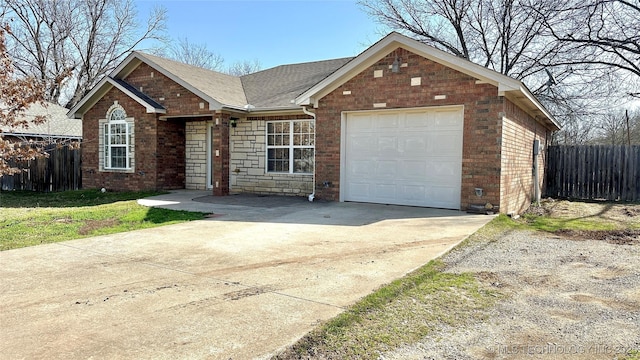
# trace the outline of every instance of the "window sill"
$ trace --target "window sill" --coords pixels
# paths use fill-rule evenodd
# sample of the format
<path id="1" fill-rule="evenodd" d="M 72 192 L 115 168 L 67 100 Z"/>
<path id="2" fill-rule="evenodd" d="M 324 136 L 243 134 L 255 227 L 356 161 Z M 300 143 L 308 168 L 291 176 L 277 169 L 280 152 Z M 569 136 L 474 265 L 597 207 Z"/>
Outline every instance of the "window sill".
<path id="1" fill-rule="evenodd" d="M 134 173 L 135 171 L 135 169 L 131 168 L 126 169 L 124 168 L 103 168 L 99 171 L 102 172 L 121 173 Z"/>
<path id="2" fill-rule="evenodd" d="M 268 175 L 281 175 L 292 176 L 290 175 L 299 176 L 313 176 L 313 173 L 298 173 L 280 172 L 272 172 L 266 171 L 265 174 Z"/>

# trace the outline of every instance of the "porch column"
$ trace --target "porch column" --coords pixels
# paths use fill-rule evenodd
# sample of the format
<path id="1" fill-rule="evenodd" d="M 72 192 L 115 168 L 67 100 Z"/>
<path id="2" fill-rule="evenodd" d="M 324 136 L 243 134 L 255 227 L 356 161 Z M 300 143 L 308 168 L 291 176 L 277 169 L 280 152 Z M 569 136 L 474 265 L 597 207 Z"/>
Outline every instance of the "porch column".
<path id="1" fill-rule="evenodd" d="M 222 113 L 217 112 L 214 116 L 213 137 L 212 166 L 213 164 L 213 196 L 223 196 L 229 194 L 229 166 L 230 162 L 229 141 L 229 122 L 230 114 Z"/>

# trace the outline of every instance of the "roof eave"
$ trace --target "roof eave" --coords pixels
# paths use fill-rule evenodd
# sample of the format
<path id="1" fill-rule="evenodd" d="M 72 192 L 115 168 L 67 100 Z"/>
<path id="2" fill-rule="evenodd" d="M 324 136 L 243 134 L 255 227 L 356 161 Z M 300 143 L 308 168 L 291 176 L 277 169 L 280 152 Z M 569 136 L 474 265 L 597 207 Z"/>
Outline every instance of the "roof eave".
<path id="1" fill-rule="evenodd" d="M 284 106 L 276 107 L 278 106 L 274 107 L 256 107 L 251 109 L 250 111 L 251 113 L 260 112 L 267 112 L 286 111 L 302 111 L 302 110 L 301 106 Z"/>
<path id="2" fill-rule="evenodd" d="M 109 77 L 107 80 L 110 84 L 117 88 L 131 98 L 137 102 L 141 105 L 145 107 L 147 113 L 153 113 L 166 114 L 166 109 L 156 107 L 150 104 L 142 99 L 138 96 L 127 89 Z"/>
<path id="3" fill-rule="evenodd" d="M 109 76 L 105 77 L 86 95 L 72 108 L 67 112 L 67 117 L 70 118 L 81 119 L 88 109 L 92 107 L 113 85 L 107 82 L 108 77 Z M 105 89 L 106 84 L 109 88 Z M 101 96 L 96 96 L 99 94 Z"/>
<path id="4" fill-rule="evenodd" d="M 540 103 L 534 95 L 523 84 L 520 89 L 510 91 L 505 93 L 504 96 L 511 101 L 517 104 L 538 121 L 542 118 L 542 121 L 553 131 L 557 131 L 561 129 L 561 125 L 549 111 L 545 106 Z"/>
<path id="5" fill-rule="evenodd" d="M 145 107 L 146 113 L 153 113 L 166 114 L 166 109 L 162 108 L 158 108 L 148 103 L 113 80 L 111 77 L 107 76 L 100 81 L 79 103 L 67 112 L 67 117 L 70 118 L 82 119 L 85 113 L 107 93 L 111 88 L 115 87 L 140 104 Z"/>

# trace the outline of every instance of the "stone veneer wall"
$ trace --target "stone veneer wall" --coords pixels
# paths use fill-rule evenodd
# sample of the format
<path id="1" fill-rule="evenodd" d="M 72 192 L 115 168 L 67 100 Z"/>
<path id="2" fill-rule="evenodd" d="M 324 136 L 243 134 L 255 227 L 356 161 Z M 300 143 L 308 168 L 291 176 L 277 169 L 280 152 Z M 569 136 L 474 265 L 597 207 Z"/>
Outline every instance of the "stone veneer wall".
<path id="1" fill-rule="evenodd" d="M 240 193 L 273 194 L 295 196 L 307 196 L 313 192 L 313 175 L 281 174 L 266 172 L 266 140 L 265 129 L 267 120 L 282 120 L 305 119 L 309 116 L 302 115 L 295 115 L 264 117 L 251 117 L 240 120 L 235 128 L 230 128 L 230 169 L 231 193 Z"/>
<path id="2" fill-rule="evenodd" d="M 185 140 L 185 154 L 186 162 L 185 173 L 186 177 L 185 182 L 185 188 L 193 190 L 206 190 L 207 182 L 207 122 L 203 121 L 190 121 L 186 123 Z"/>

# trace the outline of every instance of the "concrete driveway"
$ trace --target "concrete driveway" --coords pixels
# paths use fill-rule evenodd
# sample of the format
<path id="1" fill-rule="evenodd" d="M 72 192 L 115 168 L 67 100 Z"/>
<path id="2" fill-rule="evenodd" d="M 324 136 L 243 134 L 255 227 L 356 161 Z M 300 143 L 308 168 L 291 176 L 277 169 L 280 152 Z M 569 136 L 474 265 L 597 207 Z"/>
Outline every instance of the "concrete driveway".
<path id="1" fill-rule="evenodd" d="M 100 358 L 233 359 L 267 358 L 294 342 L 318 324 L 329 319 L 378 287 L 403 275 L 445 252 L 489 221 L 491 217 L 444 210 L 354 203 L 310 203 L 302 199 L 240 197 L 212 198 L 205 193 L 181 191 L 146 201 L 147 205 L 212 212 L 214 216 L 206 220 L 119 234 L 0 252 L 0 358 L 15 359 L 23 358 L 72 359 Z"/>

